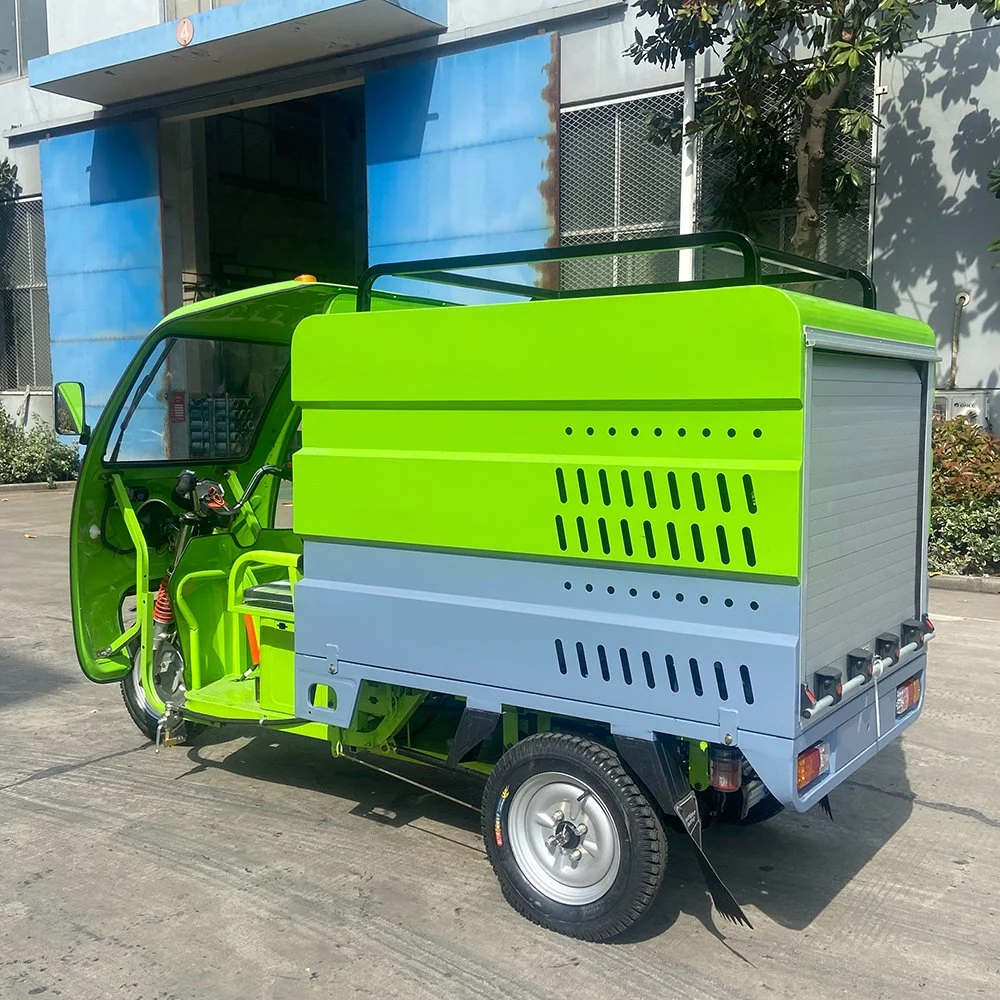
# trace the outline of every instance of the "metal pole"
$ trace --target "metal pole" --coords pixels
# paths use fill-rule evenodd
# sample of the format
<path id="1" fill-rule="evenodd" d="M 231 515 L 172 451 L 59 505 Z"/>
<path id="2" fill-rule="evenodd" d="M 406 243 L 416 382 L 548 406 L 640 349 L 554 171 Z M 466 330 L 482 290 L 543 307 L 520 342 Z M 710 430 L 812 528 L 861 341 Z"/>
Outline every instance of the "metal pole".
<path id="1" fill-rule="evenodd" d="M 679 231 L 681 235 L 693 234 L 695 227 L 696 163 L 697 139 L 689 130 L 695 118 L 696 81 L 694 56 L 684 59 L 684 90 L 682 160 Z M 678 277 L 681 282 L 694 280 L 694 250 L 684 250 L 680 252 Z"/>

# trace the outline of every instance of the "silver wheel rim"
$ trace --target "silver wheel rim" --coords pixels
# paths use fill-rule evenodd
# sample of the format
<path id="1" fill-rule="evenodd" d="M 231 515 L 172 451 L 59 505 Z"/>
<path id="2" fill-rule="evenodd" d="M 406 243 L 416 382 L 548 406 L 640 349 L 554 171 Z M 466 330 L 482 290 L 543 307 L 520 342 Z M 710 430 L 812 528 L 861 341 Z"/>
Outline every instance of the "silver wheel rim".
<path id="1" fill-rule="evenodd" d="M 185 693 L 184 676 L 184 662 L 179 653 L 171 646 L 162 653 L 159 664 L 154 664 L 153 672 L 153 681 L 156 695 L 163 704 L 176 699 L 178 695 Z M 147 713 L 157 718 L 162 717 L 163 713 L 154 708 L 144 687 L 142 673 L 141 654 L 138 650 L 133 659 L 132 679 L 137 700 L 141 708 Z"/>
<path id="2" fill-rule="evenodd" d="M 511 799 L 507 827 L 508 840 L 515 859 L 524 877 L 535 889 L 554 901 L 569 905 L 582 906 L 597 901 L 608 892 L 618 876 L 621 864 L 621 844 L 618 830 L 607 807 L 596 793 L 581 780 L 562 773 L 547 772 L 531 776 L 514 793 Z"/>

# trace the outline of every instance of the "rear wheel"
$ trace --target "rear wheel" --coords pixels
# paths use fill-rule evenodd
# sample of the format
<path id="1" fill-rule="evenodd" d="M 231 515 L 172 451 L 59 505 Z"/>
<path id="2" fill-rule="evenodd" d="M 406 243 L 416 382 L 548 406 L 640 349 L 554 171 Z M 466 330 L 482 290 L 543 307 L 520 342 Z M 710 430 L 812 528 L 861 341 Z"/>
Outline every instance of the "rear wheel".
<path id="1" fill-rule="evenodd" d="M 482 815 L 484 839 L 488 855 L 506 900 L 522 915 L 546 928 L 584 940 L 606 940 L 623 932 L 644 914 L 655 898 L 666 866 L 666 842 L 658 816 L 614 752 L 587 739 L 560 733 L 544 733 L 529 738 L 512 747 L 495 766 L 484 792 Z"/>

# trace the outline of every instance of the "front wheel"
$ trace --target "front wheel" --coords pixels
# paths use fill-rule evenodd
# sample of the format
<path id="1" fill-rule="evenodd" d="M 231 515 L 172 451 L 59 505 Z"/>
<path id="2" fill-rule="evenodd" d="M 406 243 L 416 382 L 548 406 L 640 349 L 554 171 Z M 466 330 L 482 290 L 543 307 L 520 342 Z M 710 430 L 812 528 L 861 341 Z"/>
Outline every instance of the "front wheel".
<path id="1" fill-rule="evenodd" d="M 138 729 L 151 741 L 156 740 L 158 726 L 163 714 L 152 701 L 143 686 L 141 657 L 138 647 L 133 656 L 133 668 L 121 683 L 122 696 L 130 717 Z M 157 698 L 163 703 L 183 691 L 184 681 L 183 676 L 184 670 L 183 657 L 172 645 L 159 664 L 160 669 L 153 672 L 157 682 Z M 183 731 L 184 740 L 190 740 L 206 727 L 185 720 Z"/>
<path id="2" fill-rule="evenodd" d="M 665 870 L 667 851 L 665 837 L 658 815 L 614 752 L 595 742 L 563 733 L 543 733 L 519 742 L 500 758 L 487 783 L 482 806 L 483 834 L 487 853 L 506 899 L 521 915 L 546 928 L 583 940 L 604 941 L 623 932 L 644 914 L 654 900 Z"/>

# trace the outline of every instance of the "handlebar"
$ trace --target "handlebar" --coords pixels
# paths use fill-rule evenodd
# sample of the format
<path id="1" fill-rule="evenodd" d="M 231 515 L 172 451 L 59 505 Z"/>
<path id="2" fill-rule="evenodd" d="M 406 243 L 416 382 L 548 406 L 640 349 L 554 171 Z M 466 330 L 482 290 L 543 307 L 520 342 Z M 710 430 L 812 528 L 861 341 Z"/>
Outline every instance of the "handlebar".
<path id="1" fill-rule="evenodd" d="M 233 513 L 236 514 L 247 504 L 254 494 L 266 475 L 272 475 L 280 477 L 283 475 L 283 470 L 277 466 L 271 465 L 267 465 L 257 470 L 252 477 L 243 496 L 232 508 Z"/>
<path id="2" fill-rule="evenodd" d="M 221 483 L 207 478 L 200 479 L 193 470 L 185 470 L 180 473 L 171 495 L 174 502 L 187 513 L 181 516 L 193 522 L 209 523 L 218 528 L 230 528 L 238 515 L 250 501 L 266 475 L 283 476 L 283 469 L 273 465 L 267 465 L 257 470 L 253 475 L 242 498 L 231 506 L 225 499 L 225 490 Z"/>

